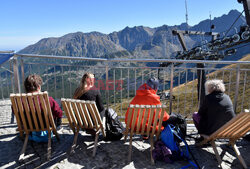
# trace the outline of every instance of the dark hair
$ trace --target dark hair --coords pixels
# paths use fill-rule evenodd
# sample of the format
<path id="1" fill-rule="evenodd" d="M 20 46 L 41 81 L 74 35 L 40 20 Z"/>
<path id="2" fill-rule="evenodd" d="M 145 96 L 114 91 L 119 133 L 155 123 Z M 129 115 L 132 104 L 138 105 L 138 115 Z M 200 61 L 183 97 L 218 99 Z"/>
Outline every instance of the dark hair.
<path id="1" fill-rule="evenodd" d="M 27 93 L 32 92 L 33 92 L 37 91 L 39 86 L 41 86 L 43 82 L 42 79 L 39 75 L 33 74 L 31 75 L 30 75 L 25 79 L 24 84 L 25 89 Z"/>
<path id="2" fill-rule="evenodd" d="M 157 90 L 159 85 L 159 80 L 157 78 L 153 77 L 149 79 L 148 79 L 146 84 L 150 87 L 155 90 Z"/>

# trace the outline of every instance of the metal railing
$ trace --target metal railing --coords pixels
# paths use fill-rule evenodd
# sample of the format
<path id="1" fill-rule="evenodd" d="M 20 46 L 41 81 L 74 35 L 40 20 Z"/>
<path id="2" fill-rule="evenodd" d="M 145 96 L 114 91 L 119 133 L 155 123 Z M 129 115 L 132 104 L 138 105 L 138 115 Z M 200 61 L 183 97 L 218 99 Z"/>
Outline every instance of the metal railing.
<path id="1" fill-rule="evenodd" d="M 13 92 L 24 92 L 23 85 L 24 78 L 33 72 L 42 76 L 44 83 L 41 90 L 47 90 L 51 96 L 59 100 L 62 98 L 72 98 L 74 91 L 79 84 L 82 76 L 85 72 L 91 72 L 95 74 L 96 80 L 95 85 L 100 90 L 103 97 L 103 101 L 106 106 L 115 109 L 121 117 L 123 117 L 131 100 L 135 96 L 137 88 L 144 83 L 149 77 L 154 76 L 159 77 L 161 84 L 159 90 L 164 97 L 164 92 L 168 91 L 170 95 L 165 95 L 165 99 L 161 102 L 169 107 L 169 113 L 173 112 L 180 113 L 190 118 L 192 113 L 198 110 L 199 104 L 197 86 L 198 81 L 197 70 L 204 71 L 207 79 L 217 78 L 223 80 L 226 86 L 226 92 L 232 99 L 236 112 L 240 112 L 244 109 L 250 109 L 249 95 L 250 75 L 250 61 L 220 61 L 188 60 L 158 59 L 116 59 L 94 58 L 63 56 L 40 55 L 20 54 L 16 53 L 14 57 L 11 61 L 10 68 L 12 66 L 13 74 L 9 76 L 1 76 L 1 81 L 4 79 L 14 79 L 13 83 L 8 82 L 4 83 L 4 86 L 11 88 Z M 166 62 L 171 64 L 167 67 L 160 67 L 154 66 L 154 63 L 160 63 Z M 206 64 L 205 68 L 195 68 L 198 63 Z M 4 97 L 10 93 L 2 90 L 0 96 Z M 177 64 L 182 64 L 178 66 L 173 66 Z M 217 65 L 224 65 L 219 67 Z"/>

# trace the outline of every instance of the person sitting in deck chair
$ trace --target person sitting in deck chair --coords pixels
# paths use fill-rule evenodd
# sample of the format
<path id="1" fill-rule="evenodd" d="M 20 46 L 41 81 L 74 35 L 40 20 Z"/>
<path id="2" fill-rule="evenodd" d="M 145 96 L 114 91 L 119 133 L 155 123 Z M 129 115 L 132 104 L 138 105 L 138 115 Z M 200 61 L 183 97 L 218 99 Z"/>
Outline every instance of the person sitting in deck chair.
<path id="1" fill-rule="evenodd" d="M 158 89 L 159 84 L 159 80 L 156 78 L 154 77 L 149 79 L 148 78 L 147 82 L 142 85 L 138 88 L 136 92 L 136 96 L 133 99 L 130 104 L 135 105 L 161 105 L 160 98 L 161 97 L 156 94 Z M 169 118 L 169 114 L 168 116 L 167 112 L 164 112 L 163 120 L 163 124 L 164 126 L 164 122 L 168 120 Z M 125 122 L 127 125 L 127 120 L 129 112 L 129 107 L 128 109 L 125 116 Z M 165 127 L 160 128 L 163 130 L 164 128 Z M 147 118 L 148 119 L 149 117 L 149 113 Z M 147 128 L 147 124 L 146 122 L 146 126 Z M 146 137 L 145 138 L 146 140 Z"/>
<path id="2" fill-rule="evenodd" d="M 205 85 L 206 95 L 203 103 L 199 109 L 198 114 L 196 111 L 193 115 L 193 120 L 199 134 L 203 134 L 208 135 L 212 134 L 214 132 L 235 116 L 235 113 L 233 109 L 233 105 L 231 100 L 229 96 L 224 93 L 225 91 L 225 87 L 224 83 L 220 80 L 214 79 L 215 80 L 210 80 L 206 81 Z M 204 137 L 200 137 L 197 141 L 198 142 L 202 141 Z"/>
<path id="3" fill-rule="evenodd" d="M 41 91 L 41 87 L 43 82 L 41 77 L 40 76 L 35 74 L 31 74 L 25 79 L 24 83 L 24 87 L 26 91 L 26 93 L 32 93 L 39 92 Z M 62 120 L 62 111 L 57 102 L 51 97 L 49 97 L 49 100 L 53 117 L 56 127 L 59 128 L 61 124 Z M 40 142 L 39 140 L 40 132 L 32 132 L 32 137 L 31 135 L 30 140 L 32 140 Z M 41 140 L 45 139 L 46 142 L 47 138 L 48 137 L 44 136 L 44 132 L 42 135 L 45 137 L 41 137 Z M 40 107 L 42 107 L 41 104 Z"/>
<path id="4" fill-rule="evenodd" d="M 91 101 L 95 101 L 96 103 L 97 108 L 101 116 L 102 118 L 104 114 L 104 108 L 103 103 L 101 97 L 100 91 L 95 88 L 94 83 L 94 78 L 95 80 L 94 74 L 90 73 L 85 73 L 82 78 L 80 84 L 80 85 L 75 91 L 73 97 L 74 99 L 87 100 Z"/>
<path id="5" fill-rule="evenodd" d="M 86 100 L 91 101 L 95 101 L 96 103 L 97 108 L 100 114 L 101 118 L 103 118 L 105 111 L 101 97 L 100 91 L 96 89 L 94 85 L 94 81 L 95 79 L 94 74 L 90 73 L 85 73 L 82 77 L 79 87 L 75 90 L 73 97 L 75 99 Z M 95 131 L 91 130 L 87 129 L 89 130 L 86 130 L 87 133 L 93 135 L 93 136 L 95 135 Z"/>
<path id="6" fill-rule="evenodd" d="M 32 93 L 39 92 L 41 91 L 41 87 L 43 82 L 42 78 L 38 75 L 34 74 L 30 74 L 25 80 L 24 83 L 24 87 L 26 91 L 26 93 Z M 56 101 L 51 97 L 49 97 L 49 100 L 52 112 L 53 117 L 56 127 L 59 127 L 61 125 L 62 119 L 62 111 L 60 107 Z"/>

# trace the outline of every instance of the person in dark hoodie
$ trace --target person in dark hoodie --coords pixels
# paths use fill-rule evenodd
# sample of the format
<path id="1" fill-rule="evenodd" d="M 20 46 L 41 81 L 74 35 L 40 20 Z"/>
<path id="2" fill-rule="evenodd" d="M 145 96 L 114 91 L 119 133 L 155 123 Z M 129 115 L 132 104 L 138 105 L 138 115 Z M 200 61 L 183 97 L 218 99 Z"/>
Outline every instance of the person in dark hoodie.
<path id="1" fill-rule="evenodd" d="M 193 115 L 193 120 L 195 125 L 198 130 L 198 133 L 201 134 L 210 135 L 230 120 L 235 116 L 235 113 L 233 109 L 233 105 L 231 100 L 229 96 L 224 93 L 225 91 L 225 87 L 224 83 L 220 80 L 214 79 L 215 80 L 210 80 L 206 81 L 205 85 L 206 95 L 203 103 L 199 109 L 198 114 L 196 111 Z M 201 136 L 200 141 L 203 139 Z"/>
<path id="2" fill-rule="evenodd" d="M 142 85 L 138 88 L 136 92 L 136 96 L 133 99 L 130 104 L 135 105 L 161 105 L 160 98 L 161 97 L 156 94 L 158 89 L 159 84 L 159 80 L 157 78 L 153 77 L 149 79 L 148 78 L 147 82 Z M 169 119 L 169 116 L 167 112 L 164 112 L 163 119 L 163 123 Z M 125 116 L 125 122 L 127 125 L 127 120 L 128 116 L 129 108 L 128 109 Z M 162 126 L 161 130 L 163 130 L 165 128 Z M 146 126 L 147 128 L 147 124 L 146 122 Z M 149 119 L 149 114 L 148 117 Z"/>

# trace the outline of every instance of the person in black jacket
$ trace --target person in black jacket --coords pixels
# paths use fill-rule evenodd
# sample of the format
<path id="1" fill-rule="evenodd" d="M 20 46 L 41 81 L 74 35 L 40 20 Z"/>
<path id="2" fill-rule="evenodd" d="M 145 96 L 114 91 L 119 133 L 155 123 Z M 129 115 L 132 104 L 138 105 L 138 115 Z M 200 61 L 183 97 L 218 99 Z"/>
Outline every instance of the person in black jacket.
<path id="1" fill-rule="evenodd" d="M 101 117 L 102 118 L 103 118 L 105 111 L 101 97 L 100 91 L 94 86 L 94 81 L 95 79 L 94 74 L 90 73 L 85 73 L 82 78 L 80 84 L 80 85 L 75 91 L 73 97 L 75 99 L 85 100 L 94 101 L 96 102 L 96 105 Z M 86 129 L 86 133 L 88 134 L 92 134 L 90 135 L 95 136 L 96 131 L 91 129 Z"/>
<path id="2" fill-rule="evenodd" d="M 80 85 L 75 91 L 73 97 L 74 99 L 87 100 L 91 101 L 95 101 L 96 103 L 97 108 L 101 116 L 103 116 L 104 112 L 104 108 L 103 103 L 101 97 L 100 91 L 95 88 L 94 83 L 94 74 L 90 73 L 85 73 L 82 78 L 80 84 Z"/>
<path id="3" fill-rule="evenodd" d="M 213 79 L 215 80 L 209 80 L 205 82 L 206 95 L 203 103 L 199 109 L 198 114 L 196 111 L 193 115 L 194 124 L 198 130 L 198 133 L 201 134 L 209 135 L 216 131 L 218 129 L 235 116 L 235 113 L 233 109 L 233 105 L 231 100 L 229 96 L 224 93 L 225 91 L 225 86 L 221 80 Z"/>

